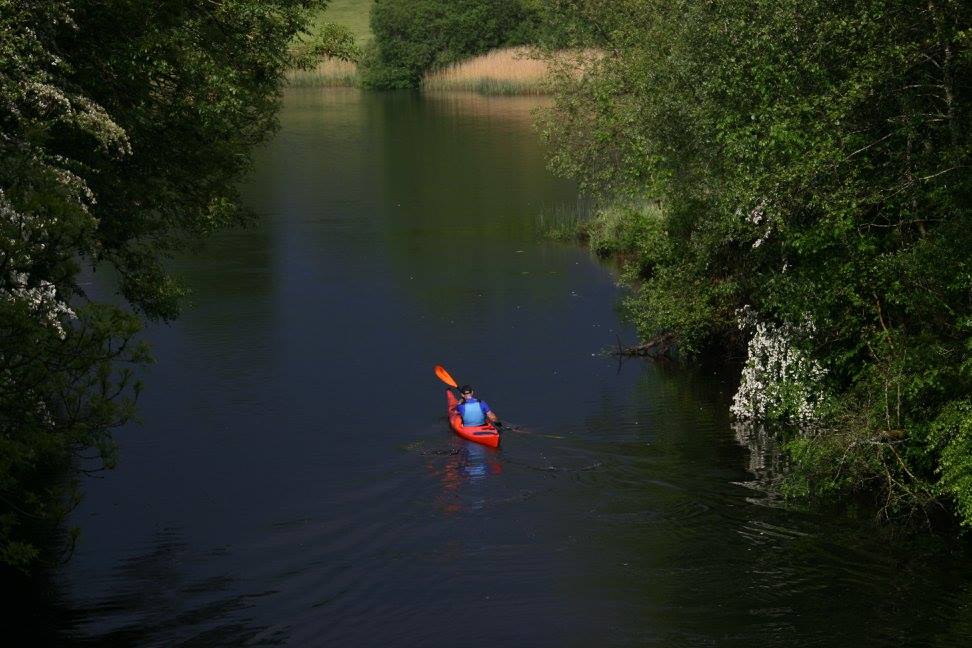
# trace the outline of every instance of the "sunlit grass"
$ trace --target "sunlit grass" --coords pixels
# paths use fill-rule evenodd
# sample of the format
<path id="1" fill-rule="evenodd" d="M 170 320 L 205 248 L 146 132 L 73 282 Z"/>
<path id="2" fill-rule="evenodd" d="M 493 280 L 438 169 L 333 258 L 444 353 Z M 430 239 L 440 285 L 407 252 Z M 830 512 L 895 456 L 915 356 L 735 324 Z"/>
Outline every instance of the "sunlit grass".
<path id="1" fill-rule="evenodd" d="M 373 37 L 370 27 L 370 12 L 375 0 L 330 0 L 325 10 L 318 13 L 312 18 L 310 28 L 311 33 L 316 33 L 324 23 L 329 22 L 335 23 L 348 28 L 354 36 L 359 47 L 364 47 Z"/>
<path id="2" fill-rule="evenodd" d="M 612 257 L 623 258 L 627 255 L 640 252 L 644 255 L 647 249 L 658 249 L 658 242 L 664 239 L 665 217 L 662 202 L 653 199 L 643 198 L 597 206 L 589 199 L 579 199 L 575 204 L 559 205 L 552 209 L 544 209 L 535 219 L 536 228 L 541 237 L 546 239 L 581 243 L 602 258 Z"/>
<path id="3" fill-rule="evenodd" d="M 490 52 L 430 73 L 424 78 L 423 87 L 430 90 L 452 90 L 471 91 L 487 94 L 543 94 L 547 92 L 546 80 L 549 70 L 548 63 L 530 57 L 530 49 L 523 47 L 494 50 Z"/>
<path id="4" fill-rule="evenodd" d="M 551 93 L 551 79 L 556 75 L 580 76 L 603 56 L 598 50 L 564 50 L 557 53 L 551 58 L 536 55 L 529 47 L 513 47 L 494 50 L 482 55 L 428 73 L 423 81 L 423 88 L 427 90 L 447 90 L 468 91 L 491 95 L 540 95 Z"/>

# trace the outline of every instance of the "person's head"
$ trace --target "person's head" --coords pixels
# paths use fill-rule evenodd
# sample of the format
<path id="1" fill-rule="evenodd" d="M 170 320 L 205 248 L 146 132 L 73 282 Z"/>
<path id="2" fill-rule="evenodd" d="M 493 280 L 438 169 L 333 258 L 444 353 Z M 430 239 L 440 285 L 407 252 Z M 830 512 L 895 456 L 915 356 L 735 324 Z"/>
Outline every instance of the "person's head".
<path id="1" fill-rule="evenodd" d="M 465 399 L 472 398 L 474 391 L 471 385 L 466 384 L 466 385 L 461 386 L 459 390 L 461 395 Z"/>

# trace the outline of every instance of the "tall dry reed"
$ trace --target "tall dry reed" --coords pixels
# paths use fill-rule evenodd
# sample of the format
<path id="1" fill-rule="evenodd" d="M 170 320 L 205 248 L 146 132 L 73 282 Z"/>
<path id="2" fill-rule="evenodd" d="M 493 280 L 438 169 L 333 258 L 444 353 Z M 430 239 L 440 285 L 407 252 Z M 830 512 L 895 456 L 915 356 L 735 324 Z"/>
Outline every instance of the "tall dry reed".
<path id="1" fill-rule="evenodd" d="M 287 72 L 286 77 L 289 85 L 301 87 L 356 87 L 359 83 L 359 77 L 357 65 L 351 62 L 333 58 L 326 58 L 318 63 L 315 67 L 304 70 L 291 70 Z"/>
<path id="2" fill-rule="evenodd" d="M 548 63 L 530 57 L 530 49 L 523 47 L 515 47 L 495 50 L 468 60 L 460 62 L 427 74 L 423 82 L 423 88 L 431 90 L 453 90 L 474 91 L 486 94 L 543 94 L 547 92 L 545 80 L 549 72 Z"/>

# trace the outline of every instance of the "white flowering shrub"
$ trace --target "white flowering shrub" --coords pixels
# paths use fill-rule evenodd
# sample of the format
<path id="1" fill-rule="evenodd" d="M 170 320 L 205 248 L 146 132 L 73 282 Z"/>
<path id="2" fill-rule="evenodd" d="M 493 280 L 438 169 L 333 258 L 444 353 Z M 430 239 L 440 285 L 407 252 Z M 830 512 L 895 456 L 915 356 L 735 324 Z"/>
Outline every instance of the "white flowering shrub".
<path id="1" fill-rule="evenodd" d="M 754 331 L 747 348 L 747 359 L 743 368 L 739 387 L 734 397 L 731 409 L 732 414 L 739 419 L 791 421 L 802 426 L 811 425 L 818 417 L 820 407 L 825 397 L 823 382 L 825 370 L 794 343 L 801 333 L 793 327 L 756 320 L 752 327 Z M 740 326 L 745 329 L 755 318 L 748 309 L 740 313 Z"/>
<path id="2" fill-rule="evenodd" d="M 3 298 L 12 301 L 20 301 L 26 306 L 29 313 L 39 322 L 55 331 L 58 337 L 63 340 L 67 334 L 64 324 L 66 320 L 75 318 L 75 312 L 63 301 L 59 299 L 56 288 L 52 283 L 42 280 L 35 286 L 30 286 L 26 274 L 19 273 L 16 278 L 13 287 L 6 289 L 2 294 Z"/>

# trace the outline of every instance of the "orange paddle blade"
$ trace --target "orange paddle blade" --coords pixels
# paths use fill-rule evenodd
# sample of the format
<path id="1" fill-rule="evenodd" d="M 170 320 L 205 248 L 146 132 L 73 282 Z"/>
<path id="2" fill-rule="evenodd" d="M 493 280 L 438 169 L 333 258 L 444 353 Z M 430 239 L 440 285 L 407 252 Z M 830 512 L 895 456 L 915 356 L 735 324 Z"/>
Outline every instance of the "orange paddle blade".
<path id="1" fill-rule="evenodd" d="M 445 369 L 442 365 L 435 365 L 434 369 L 436 376 L 446 384 L 454 388 L 458 387 L 457 383 L 452 377 Z"/>

